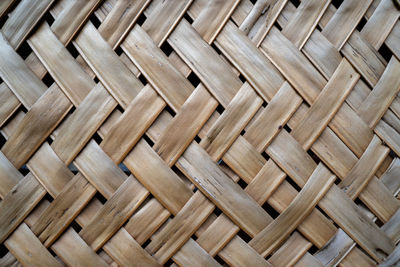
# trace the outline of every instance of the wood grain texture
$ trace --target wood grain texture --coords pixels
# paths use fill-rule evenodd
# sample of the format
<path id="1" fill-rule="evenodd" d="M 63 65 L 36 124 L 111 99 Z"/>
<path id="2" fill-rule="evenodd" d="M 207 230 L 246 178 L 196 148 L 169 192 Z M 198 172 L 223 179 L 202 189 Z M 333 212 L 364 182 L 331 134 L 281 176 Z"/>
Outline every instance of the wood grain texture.
<path id="1" fill-rule="evenodd" d="M 164 54 L 159 50 L 151 39 L 141 27 L 136 26 L 127 37 L 123 44 L 125 49 L 137 66 L 149 80 L 155 88 L 169 105 L 173 107 L 176 112 L 179 109 L 194 89 L 193 87 L 176 68 L 172 65 Z"/>
<path id="2" fill-rule="evenodd" d="M 29 158 L 66 115 L 69 110 L 72 106 L 70 102 L 56 84 L 46 91 L 42 97 L 34 104 L 30 110 L 24 117 L 1 150 L 13 164 L 16 168 L 20 168 Z"/>
<path id="3" fill-rule="evenodd" d="M 50 253 L 41 243 L 25 223 L 22 223 L 10 237 L 5 243 L 7 247 L 17 258 L 20 263 L 27 265 L 36 266 L 40 266 L 44 264 L 51 266 L 62 266 L 62 264 L 55 259 Z M 26 245 L 28 242 L 30 245 L 28 248 Z"/>
<path id="4" fill-rule="evenodd" d="M 0 228 L 1 266 L 108 266 L 372 266 L 393 264 L 399 257 L 400 223 L 399 176 L 400 136 L 399 59 L 399 11 L 392 0 L 360 1 L 216 0 L 129 0 L 51 1 L 5 0 L 0 3 L 1 33 L 0 42 Z"/>

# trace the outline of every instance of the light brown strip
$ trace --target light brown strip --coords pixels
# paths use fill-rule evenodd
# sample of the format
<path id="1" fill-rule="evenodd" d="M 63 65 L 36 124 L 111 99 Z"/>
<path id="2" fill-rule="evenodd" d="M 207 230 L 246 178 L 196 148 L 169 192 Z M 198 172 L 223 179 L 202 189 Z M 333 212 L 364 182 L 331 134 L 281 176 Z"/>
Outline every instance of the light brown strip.
<path id="1" fill-rule="evenodd" d="M 200 144 L 207 152 L 214 161 L 218 161 L 229 148 L 246 125 L 250 119 L 251 119 L 262 104 L 262 100 L 257 95 L 249 84 L 245 83 L 229 104 L 222 114 L 208 131 L 205 137 L 202 139 Z"/>
<path id="2" fill-rule="evenodd" d="M 3 34 L 0 32 L 0 56 L 2 59 L 0 62 L 0 73 L 1 77 L 17 97 L 22 104 L 29 110 L 33 105 L 47 89 L 43 82 L 40 81 L 37 77 L 21 58 L 8 43 Z"/>
<path id="3" fill-rule="evenodd" d="M 205 6 L 195 20 L 193 21 L 192 25 L 200 35 L 207 43 L 211 44 L 224 26 L 230 16 L 233 12 L 240 1 L 238 0 L 226 0 L 224 1 L 208 1 L 206 6 Z"/>
<path id="4" fill-rule="evenodd" d="M 123 171 L 113 162 L 97 144 L 94 140 L 91 140 L 84 149 L 75 160 L 74 163 L 79 170 L 104 197 L 108 199 L 111 198 L 114 193 L 123 183 L 127 178 Z M 114 177 L 111 180 L 110 177 Z"/>
<path id="5" fill-rule="evenodd" d="M 122 46 L 130 58 L 142 72 L 152 85 L 170 106 L 177 112 L 187 99 L 194 89 L 188 80 L 173 66 L 165 55 L 153 42 L 143 29 L 137 24 L 127 37 Z"/>
<path id="6" fill-rule="evenodd" d="M 284 241 L 287 237 L 303 220 L 312 210 L 329 189 L 335 180 L 335 176 L 321 163 L 320 163 L 309 178 L 300 192 L 286 209 L 272 222 L 252 239 L 248 244 L 264 257 L 268 255 L 279 245 Z"/>
<path id="7" fill-rule="evenodd" d="M 115 122 L 101 143 L 100 146 L 115 163 L 119 164 L 145 132 L 157 117 L 165 106 L 165 102 L 161 99 L 150 85 L 146 85 L 142 90 L 128 106 L 124 112 Z"/>
<path id="8" fill-rule="evenodd" d="M 70 117 L 62 124 L 58 130 L 59 132 L 51 146 L 62 161 L 69 165 L 75 157 L 81 150 L 104 121 L 116 106 L 117 104 L 112 96 L 110 96 L 106 89 L 99 83 L 93 88 L 85 99 L 81 103 Z"/>
<path id="9" fill-rule="evenodd" d="M 41 144 L 46 139 L 68 112 L 72 105 L 68 99 L 58 87 L 54 83 L 32 107 L 26 114 L 6 143 L 2 148 L 2 151 L 18 170 L 23 165 Z"/>
<path id="10" fill-rule="evenodd" d="M 90 0 L 88 1 L 69 1 L 65 8 L 58 14 L 54 22 L 51 26 L 53 32 L 64 45 L 68 44 L 77 32 L 79 30 L 101 1 L 102 0 Z"/>
<path id="11" fill-rule="evenodd" d="M 78 106 L 96 84 L 86 72 L 82 68 L 63 45 L 52 32 L 47 23 L 43 23 L 41 27 L 32 35 L 28 41 L 31 47 L 52 77 L 75 106 Z"/>
<path id="12" fill-rule="evenodd" d="M 340 188 L 347 194 L 350 198 L 355 199 L 373 177 L 373 176 L 383 161 L 389 153 L 389 149 L 383 145 L 380 139 L 374 135 L 374 136 L 370 144 L 361 157 L 351 170 L 338 186 Z"/>
<path id="13" fill-rule="evenodd" d="M 177 214 L 190 198 L 193 193 L 187 186 L 168 166 L 142 138 L 128 155 L 125 160 L 124 163 L 143 185 L 173 214 Z"/>
<path id="14" fill-rule="evenodd" d="M 216 39 L 216 43 L 223 53 L 234 65 L 265 100 L 269 102 L 279 89 L 284 81 L 284 80 L 279 72 L 276 68 L 250 40 L 232 22 L 227 22 L 227 23 Z"/>
<path id="15" fill-rule="evenodd" d="M 279 30 L 273 27 L 261 45 L 262 49 L 264 50 L 266 55 L 283 74 L 287 79 L 299 93 L 308 103 L 312 103 L 326 83 L 324 78 L 306 58 L 303 54 L 299 53 L 296 47 L 287 39 L 282 34 Z"/>
<path id="16" fill-rule="evenodd" d="M 170 122 L 154 145 L 154 149 L 169 166 L 173 166 L 178 159 L 192 141 L 201 128 L 215 110 L 218 104 L 216 100 L 212 97 L 204 87 L 200 84 L 187 100 L 178 113 Z"/>
<path id="17" fill-rule="evenodd" d="M 130 266 L 133 262 L 139 266 L 147 266 L 151 267 L 160 266 L 152 256 L 147 253 L 127 231 L 121 228 L 103 247 L 106 252 L 121 266 Z"/>
<path id="18" fill-rule="evenodd" d="M 199 191 L 194 194 L 174 218 L 169 222 L 166 225 L 161 231 L 154 235 L 151 242 L 146 249 L 153 253 L 157 251 L 153 256 L 162 264 L 164 264 L 186 242 L 207 218 L 214 209 L 215 206 Z"/>
<path id="19" fill-rule="evenodd" d="M 258 152 L 264 151 L 265 149 L 279 132 L 290 118 L 300 105 L 302 101 L 302 99 L 289 84 L 285 82 L 263 111 L 261 113 L 248 127 L 244 136 L 247 141 L 255 147 Z"/>
<path id="20" fill-rule="evenodd" d="M 229 65 L 221 59 L 217 53 L 202 39 L 191 25 L 184 19 L 183 19 L 172 33 L 168 40 L 171 45 L 182 58 L 189 67 L 193 70 L 203 83 L 223 106 L 226 107 L 235 95 L 242 85 L 242 83 L 235 73 L 234 73 Z M 214 64 L 210 64 L 211 61 Z"/>
<path id="21" fill-rule="evenodd" d="M 51 247 L 55 252 L 62 260 L 62 261 L 71 266 L 95 266 L 104 267 L 109 266 L 106 262 L 89 247 L 72 228 L 69 228 Z"/>
<path id="22" fill-rule="evenodd" d="M 291 133 L 292 136 L 302 145 L 305 150 L 309 149 L 313 143 L 327 126 L 329 122 L 343 103 L 360 76 L 353 68 L 347 60 L 343 59 L 337 69 L 321 92 L 303 118 Z"/>
<path id="23" fill-rule="evenodd" d="M 193 142 L 187 149 L 182 157 L 177 161 L 180 168 L 195 185 L 229 217 L 245 231 L 250 235 L 253 236 L 263 229 L 272 219 L 258 204 L 223 172 L 211 159 L 208 155 L 197 143 Z"/>
<path id="24" fill-rule="evenodd" d="M 358 109 L 358 113 L 364 120 L 369 126 L 370 128 L 374 128 L 388 108 L 393 100 L 396 96 L 400 89 L 400 62 L 396 57 L 392 57 L 388 65 L 385 70 L 380 79 L 374 88 Z"/>
<path id="25" fill-rule="evenodd" d="M 42 212 L 41 215 L 31 228 L 32 232 L 38 237 L 45 247 L 49 247 L 67 227 L 72 221 L 86 205 L 96 192 L 95 188 L 80 174 L 77 174 L 64 188 L 62 192 L 57 196 L 47 209 Z"/>
<path id="26" fill-rule="evenodd" d="M 339 51 L 343 45 L 356 27 L 358 23 L 364 15 L 368 8 L 372 2 L 372 0 L 361 1 L 355 0 L 347 0 L 343 2 L 324 28 L 322 33 Z"/>
<path id="27" fill-rule="evenodd" d="M 77 49 L 88 64 L 113 97 L 117 100 L 120 105 L 124 108 L 130 103 L 142 88 L 143 86 L 139 80 L 134 75 L 121 61 L 118 56 L 112 49 L 108 43 L 104 40 L 98 31 L 90 21 L 83 28 L 75 40 L 76 46 Z M 97 56 L 101 53 L 101 57 Z"/>
<path id="28" fill-rule="evenodd" d="M 5 37 L 9 42 L 12 47 L 16 49 L 21 45 L 24 40 L 31 31 L 36 24 L 48 9 L 55 0 L 22 0 L 18 5 L 7 20 L 3 26 L 1 30 Z"/>
<path id="29" fill-rule="evenodd" d="M 130 176 L 125 181 L 116 191 L 113 195 L 96 214 L 91 221 L 91 222 L 84 226 L 79 234 L 85 241 L 88 245 L 96 251 L 114 234 L 133 213 L 145 199 L 149 193 L 136 179 Z"/>
<path id="30" fill-rule="evenodd" d="M 321 0 L 305 0 L 307 1 L 302 1 L 283 29 L 282 32 L 297 48 L 301 49 L 317 25 L 320 19 L 329 5 L 331 1 Z"/>
<path id="31" fill-rule="evenodd" d="M 50 253 L 42 244 L 39 240 L 29 228 L 25 223 L 22 223 L 4 243 L 13 255 L 15 255 L 18 260 L 18 262 L 26 266 L 63 266 L 63 264 L 56 260 Z"/>
<path id="32" fill-rule="evenodd" d="M 13 188 L 4 198 L 0 203 L 0 242 L 3 242 L 12 232 L 25 218 L 32 210 L 43 197 L 46 193 L 45 189 L 42 187 L 32 174 L 29 174 L 16 185 Z"/>
<path id="33" fill-rule="evenodd" d="M 161 45 L 165 40 L 171 32 L 189 7 L 193 0 L 172 0 L 168 1 L 158 1 L 158 3 L 153 11 L 149 16 L 142 26 L 145 31 L 146 31 L 157 46 Z"/>

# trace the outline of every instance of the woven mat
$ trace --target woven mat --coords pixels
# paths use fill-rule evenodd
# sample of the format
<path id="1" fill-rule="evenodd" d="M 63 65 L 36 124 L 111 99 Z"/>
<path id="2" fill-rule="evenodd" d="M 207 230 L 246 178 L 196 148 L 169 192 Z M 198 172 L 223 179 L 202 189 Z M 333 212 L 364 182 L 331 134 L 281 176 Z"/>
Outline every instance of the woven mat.
<path id="1" fill-rule="evenodd" d="M 400 259 L 400 203 L 398 195 L 400 188 L 400 29 L 398 0 L 304 0 L 300 1 L 276 0 L 104 0 L 1 0 L 0 5 L 0 137 L 0 266 L 197 266 L 375 266 L 398 266 Z"/>

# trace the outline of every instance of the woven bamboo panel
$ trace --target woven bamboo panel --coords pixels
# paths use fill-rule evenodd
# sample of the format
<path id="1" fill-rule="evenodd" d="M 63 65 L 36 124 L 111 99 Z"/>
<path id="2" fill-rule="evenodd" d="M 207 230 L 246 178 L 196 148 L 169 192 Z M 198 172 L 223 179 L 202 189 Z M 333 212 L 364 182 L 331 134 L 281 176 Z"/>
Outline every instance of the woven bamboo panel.
<path id="1" fill-rule="evenodd" d="M 228 266 L 400 266 L 400 159 L 400 5 L 394 0 L 301 0 L 214 0 L 1 0 L 0 5 L 0 150 L 0 266 Z"/>

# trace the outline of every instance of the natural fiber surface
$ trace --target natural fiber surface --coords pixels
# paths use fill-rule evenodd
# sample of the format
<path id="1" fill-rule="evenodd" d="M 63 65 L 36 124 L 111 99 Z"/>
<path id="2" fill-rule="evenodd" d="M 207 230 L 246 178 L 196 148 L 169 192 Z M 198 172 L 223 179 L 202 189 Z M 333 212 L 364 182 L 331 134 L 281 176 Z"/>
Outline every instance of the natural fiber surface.
<path id="1" fill-rule="evenodd" d="M 0 47 L 0 127 L 2 140 L 0 158 L 0 266 L 107 266 L 177 266 L 335 266 L 367 266 L 371 265 L 398 266 L 400 257 L 400 203 L 398 193 L 400 189 L 400 36 L 399 9 L 393 0 L 306 0 L 298 1 L 276 0 L 153 0 L 1 0 L 0 5 L 1 26 Z"/>

